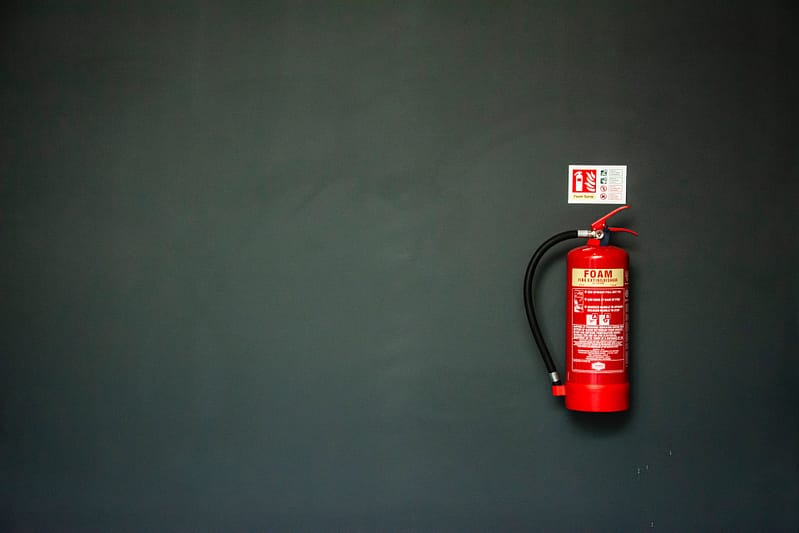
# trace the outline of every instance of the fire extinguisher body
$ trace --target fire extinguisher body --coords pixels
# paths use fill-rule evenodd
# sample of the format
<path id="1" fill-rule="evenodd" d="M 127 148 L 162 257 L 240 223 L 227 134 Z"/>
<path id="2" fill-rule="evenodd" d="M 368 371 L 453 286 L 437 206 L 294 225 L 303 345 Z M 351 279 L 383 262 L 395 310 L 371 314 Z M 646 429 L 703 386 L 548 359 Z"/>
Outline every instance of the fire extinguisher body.
<path id="1" fill-rule="evenodd" d="M 571 250 L 567 257 L 567 301 L 565 406 L 569 409 L 578 411 L 599 412 L 625 411 L 629 408 L 628 346 L 629 266 L 628 254 L 622 249 L 614 246 L 601 246 L 598 240 L 590 239 L 588 245 Z"/>

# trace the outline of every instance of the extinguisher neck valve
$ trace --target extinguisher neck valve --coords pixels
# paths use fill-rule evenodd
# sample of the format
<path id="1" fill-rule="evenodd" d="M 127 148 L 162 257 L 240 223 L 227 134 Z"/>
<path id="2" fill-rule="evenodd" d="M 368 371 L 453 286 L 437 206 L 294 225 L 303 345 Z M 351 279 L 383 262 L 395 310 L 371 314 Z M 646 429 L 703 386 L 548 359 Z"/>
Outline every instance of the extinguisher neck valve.
<path id="1" fill-rule="evenodd" d="M 630 207 L 627 204 L 612 211 L 591 224 L 591 228 L 587 235 L 583 235 L 584 230 L 578 230 L 578 237 L 589 237 L 588 246 L 605 246 L 609 244 L 609 238 L 611 233 L 618 232 L 623 232 L 632 234 L 636 236 L 639 235 L 635 231 L 625 228 L 608 226 L 607 221 L 614 215 Z"/>
<path id="2" fill-rule="evenodd" d="M 605 229 L 592 229 L 590 230 L 577 230 L 577 238 L 601 239 L 605 233 Z"/>
<path id="3" fill-rule="evenodd" d="M 602 229 L 592 229 L 590 230 L 578 230 L 577 232 L 579 237 L 588 239 L 587 244 L 590 246 L 600 246 L 608 243 L 609 232 Z"/>

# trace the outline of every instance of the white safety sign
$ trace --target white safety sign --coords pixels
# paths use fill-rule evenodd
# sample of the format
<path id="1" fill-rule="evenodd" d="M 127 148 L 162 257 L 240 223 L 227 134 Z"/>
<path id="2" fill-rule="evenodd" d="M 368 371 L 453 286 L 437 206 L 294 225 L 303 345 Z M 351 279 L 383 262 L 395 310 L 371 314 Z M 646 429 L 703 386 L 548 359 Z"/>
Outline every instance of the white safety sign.
<path id="1" fill-rule="evenodd" d="M 626 187 L 627 165 L 603 165 L 575 164 L 568 167 L 568 203 L 573 204 L 626 204 Z"/>

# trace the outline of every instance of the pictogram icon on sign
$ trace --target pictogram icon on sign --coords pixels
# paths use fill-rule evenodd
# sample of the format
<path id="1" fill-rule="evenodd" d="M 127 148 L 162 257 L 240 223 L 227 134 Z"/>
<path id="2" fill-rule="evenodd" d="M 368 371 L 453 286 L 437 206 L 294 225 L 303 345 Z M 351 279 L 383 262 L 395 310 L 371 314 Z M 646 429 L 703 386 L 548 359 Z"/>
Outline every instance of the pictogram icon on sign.
<path id="1" fill-rule="evenodd" d="M 596 171 L 593 169 L 572 169 L 572 192 L 583 193 L 596 193 Z"/>
<path id="2" fill-rule="evenodd" d="M 607 194 L 603 193 L 600 194 L 600 199 L 602 200 L 606 200 L 607 198 Z"/>
<path id="3" fill-rule="evenodd" d="M 580 313 L 584 312 L 584 292 L 580 290 L 574 290 L 574 297 L 573 308 L 575 313 Z"/>

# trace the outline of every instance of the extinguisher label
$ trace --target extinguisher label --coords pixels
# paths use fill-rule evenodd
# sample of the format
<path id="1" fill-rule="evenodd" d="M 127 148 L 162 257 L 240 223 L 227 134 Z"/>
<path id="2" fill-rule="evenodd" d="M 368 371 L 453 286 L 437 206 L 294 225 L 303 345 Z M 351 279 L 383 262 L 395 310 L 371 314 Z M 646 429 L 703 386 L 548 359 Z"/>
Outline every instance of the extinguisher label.
<path id="1" fill-rule="evenodd" d="M 626 204 L 626 187 L 627 165 L 580 165 L 569 165 L 568 177 L 569 181 L 568 196 L 568 204 Z"/>
<path id="2" fill-rule="evenodd" d="M 627 291 L 623 284 L 624 277 L 623 269 L 611 269 L 620 271 L 621 287 L 599 285 L 592 287 L 586 284 L 571 289 L 572 312 L 572 372 L 590 372 L 617 373 L 624 372 L 626 367 L 626 346 L 625 331 Z M 577 270 L 582 277 L 583 269 L 572 269 L 573 280 L 577 277 Z"/>
<path id="3" fill-rule="evenodd" d="M 615 268 L 611 269 L 580 269 L 576 268 L 572 270 L 572 286 L 577 287 L 624 287 L 624 269 Z"/>

